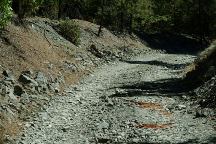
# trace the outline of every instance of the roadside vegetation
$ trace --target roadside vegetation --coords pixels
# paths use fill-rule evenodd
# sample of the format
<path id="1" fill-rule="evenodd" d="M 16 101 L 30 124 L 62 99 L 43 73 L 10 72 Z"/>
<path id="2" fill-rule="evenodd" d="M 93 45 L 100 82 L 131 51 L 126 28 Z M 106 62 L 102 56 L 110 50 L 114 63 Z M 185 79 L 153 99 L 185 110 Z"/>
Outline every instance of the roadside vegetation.
<path id="1" fill-rule="evenodd" d="M 160 1 L 154 0 L 61 0 L 63 1 L 55 0 L 13 0 L 15 1 L 7 0 L 2 0 L 0 6 L 2 26 L 8 21 L 10 20 L 12 8 L 21 20 L 26 17 L 37 16 L 47 17 L 53 19 L 63 19 L 67 18 L 74 19 L 83 19 L 97 24 L 103 27 L 109 27 L 110 29 L 122 32 L 125 31 L 130 33 L 135 32 L 140 33 L 144 32 L 151 33 L 165 33 L 186 34 L 196 38 L 203 44 L 207 43 L 215 37 L 216 25 L 216 0 L 193 0 L 189 1 L 177 0 L 164 0 Z"/>
<path id="2" fill-rule="evenodd" d="M 67 39 L 76 45 L 79 45 L 80 43 L 80 29 L 78 25 L 72 20 L 63 20 L 65 21 L 61 21 L 59 25 L 60 31 L 61 34 Z"/>

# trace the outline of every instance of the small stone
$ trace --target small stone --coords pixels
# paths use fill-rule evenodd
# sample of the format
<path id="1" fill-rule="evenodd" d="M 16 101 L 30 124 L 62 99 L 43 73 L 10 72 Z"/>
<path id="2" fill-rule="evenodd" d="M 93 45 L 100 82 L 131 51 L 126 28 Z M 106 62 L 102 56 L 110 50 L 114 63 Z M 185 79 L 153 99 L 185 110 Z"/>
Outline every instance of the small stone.
<path id="1" fill-rule="evenodd" d="M 99 123 L 99 127 L 98 125 L 99 129 L 108 129 L 109 127 L 109 123 L 108 123 L 104 121 L 100 124 Z"/>
<path id="2" fill-rule="evenodd" d="M 40 112 L 42 113 L 39 113 L 40 116 L 43 120 L 47 120 L 48 118 L 48 113 L 44 112 Z"/>
<path id="3" fill-rule="evenodd" d="M 137 138 L 135 138 L 131 140 L 133 141 L 131 142 L 135 143 L 139 143 L 140 140 Z"/>
<path id="4" fill-rule="evenodd" d="M 186 100 L 188 97 L 185 95 L 183 95 L 182 98 Z"/>
<path id="5" fill-rule="evenodd" d="M 6 77 L 11 77 L 12 76 L 12 72 L 8 70 L 4 70 L 2 74 Z"/>
<path id="6" fill-rule="evenodd" d="M 13 89 L 11 89 L 9 93 L 9 95 L 8 95 L 11 100 L 17 100 L 17 99 L 13 92 Z"/>
<path id="7" fill-rule="evenodd" d="M 57 93 L 61 92 L 60 91 L 60 87 L 59 83 L 52 83 L 49 85 L 49 89 L 54 92 Z"/>
<path id="8" fill-rule="evenodd" d="M 177 109 L 180 110 L 186 109 L 186 106 L 184 105 L 179 105 L 178 104 Z"/>
<path id="9" fill-rule="evenodd" d="M 18 80 L 20 82 L 24 84 L 30 84 L 31 83 L 37 86 L 38 84 L 36 81 L 27 76 L 23 74 L 21 75 L 20 76 Z"/>
<path id="10" fill-rule="evenodd" d="M 6 77 L 5 80 L 10 81 L 15 81 L 14 77 L 11 71 L 7 70 L 4 70 L 2 74 Z"/>
<path id="11" fill-rule="evenodd" d="M 67 129 L 66 128 L 62 128 L 62 130 L 63 132 L 67 132 Z"/>
<path id="12" fill-rule="evenodd" d="M 38 72 L 36 75 L 35 81 L 39 83 L 40 84 L 47 84 L 47 80 L 48 81 L 44 74 L 42 72 Z"/>

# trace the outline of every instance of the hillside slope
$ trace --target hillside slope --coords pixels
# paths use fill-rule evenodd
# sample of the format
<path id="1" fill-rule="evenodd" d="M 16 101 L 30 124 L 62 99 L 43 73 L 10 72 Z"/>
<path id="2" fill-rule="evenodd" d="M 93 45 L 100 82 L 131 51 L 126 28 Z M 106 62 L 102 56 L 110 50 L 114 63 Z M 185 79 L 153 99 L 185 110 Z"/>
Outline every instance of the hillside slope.
<path id="1" fill-rule="evenodd" d="M 97 37 L 93 32 L 96 31 L 99 26 L 85 21 L 75 20 L 80 27 L 81 33 L 81 44 L 77 47 L 58 33 L 59 22 L 41 18 L 33 18 L 25 19 L 23 24 L 21 24 L 14 18 L 13 22 L 1 33 L 0 40 L 0 73 L 4 73 L 0 77 L 1 78 L 0 85 L 0 144 L 5 140 L 10 140 L 16 137 L 21 131 L 23 126 L 23 122 L 30 118 L 32 114 L 37 113 L 37 110 L 41 109 L 48 104 L 53 95 L 64 95 L 64 89 L 70 85 L 78 83 L 82 77 L 92 72 L 98 66 L 111 61 L 125 58 L 144 53 L 150 50 L 136 36 L 122 35 L 115 35 L 104 28 L 101 37 Z M 91 47 L 95 47 L 95 50 L 101 54 L 101 57 L 97 57 Z"/>

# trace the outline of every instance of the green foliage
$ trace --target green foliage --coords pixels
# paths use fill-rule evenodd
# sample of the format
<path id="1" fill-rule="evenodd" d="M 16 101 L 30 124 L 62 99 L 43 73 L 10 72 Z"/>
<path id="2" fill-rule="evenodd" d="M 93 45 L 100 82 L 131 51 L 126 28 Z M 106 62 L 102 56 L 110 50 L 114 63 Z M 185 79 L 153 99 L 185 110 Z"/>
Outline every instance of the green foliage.
<path id="1" fill-rule="evenodd" d="M 40 12 L 41 15 L 52 19 L 56 19 L 58 18 L 59 10 L 59 0 L 44 0 L 42 4 L 41 3 Z"/>
<path id="2" fill-rule="evenodd" d="M 60 28 L 60 33 L 67 39 L 76 45 L 79 45 L 80 41 L 80 29 L 78 25 L 72 20 L 64 20 L 66 21 L 61 21 L 59 26 Z"/>
<path id="3" fill-rule="evenodd" d="M 27 16 L 31 16 L 36 14 L 38 9 L 39 9 L 43 2 L 43 0 L 19 0 L 15 1 L 12 1 L 15 3 L 14 8 L 14 10 L 15 8 L 18 15 L 18 17 L 22 19 L 23 18 Z"/>
<path id="4" fill-rule="evenodd" d="M 47 17 L 54 19 L 58 18 L 63 19 L 67 17 L 71 19 L 84 19 L 89 21 L 94 22 L 102 26 L 107 27 L 111 29 L 119 31 L 137 32 L 148 32 L 152 33 L 159 32 L 184 33 L 200 39 L 204 39 L 206 37 L 212 37 L 216 36 L 216 0 L 147 0 L 14 0 L 13 2 L 15 6 L 13 8 L 15 11 L 22 18 L 26 16 L 31 16 L 35 14 L 41 15 Z M 20 10 L 16 11 L 16 9 L 17 8 Z"/>
<path id="5" fill-rule="evenodd" d="M 11 1 L 9 0 L 1 0 L 0 3 L 0 28 L 3 28 L 7 23 L 10 19 L 12 15 Z"/>

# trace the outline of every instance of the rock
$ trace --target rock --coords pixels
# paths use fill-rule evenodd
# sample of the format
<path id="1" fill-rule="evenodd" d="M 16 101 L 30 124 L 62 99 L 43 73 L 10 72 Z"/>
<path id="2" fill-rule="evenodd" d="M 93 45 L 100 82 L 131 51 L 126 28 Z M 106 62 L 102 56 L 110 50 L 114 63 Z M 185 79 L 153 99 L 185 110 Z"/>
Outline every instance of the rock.
<path id="1" fill-rule="evenodd" d="M 137 138 L 133 138 L 132 141 L 134 144 L 137 144 L 141 141 Z"/>
<path id="2" fill-rule="evenodd" d="M 178 104 L 177 109 L 180 110 L 186 109 L 186 106 L 184 105 L 179 105 Z"/>
<path id="3" fill-rule="evenodd" d="M 25 93 L 24 92 L 21 96 L 20 103 L 25 104 L 30 103 L 29 95 Z"/>
<path id="4" fill-rule="evenodd" d="M 31 70 L 26 70 L 28 71 L 23 71 L 22 74 L 23 74 L 30 77 L 33 75 L 33 71 Z"/>
<path id="5" fill-rule="evenodd" d="M 53 69 L 53 64 L 48 64 L 48 68 L 51 69 Z"/>
<path id="6" fill-rule="evenodd" d="M 44 74 L 42 72 L 38 72 L 36 75 L 35 80 L 38 84 L 38 88 L 37 86 L 36 89 L 39 93 L 43 92 L 47 92 L 48 90 L 48 81 Z"/>
<path id="7" fill-rule="evenodd" d="M 58 83 L 52 83 L 50 84 L 49 85 L 49 89 L 54 92 L 57 93 L 61 92 L 60 91 L 60 84 Z"/>
<path id="8" fill-rule="evenodd" d="M 39 72 L 36 74 L 35 81 L 39 83 L 37 84 L 47 84 L 48 82 L 47 78 L 45 76 L 42 72 Z"/>
<path id="9" fill-rule="evenodd" d="M 27 76 L 23 74 L 21 75 L 20 75 L 19 79 L 17 80 L 23 84 L 32 84 L 36 86 L 38 86 L 38 83 L 34 80 Z"/>
<path id="10" fill-rule="evenodd" d="M 5 76 L 5 80 L 14 81 L 15 81 L 14 77 L 11 71 L 7 70 L 4 70 L 2 74 Z"/>
<path id="11" fill-rule="evenodd" d="M 3 97 L 4 96 L 10 93 L 11 89 L 12 88 L 3 84 L 0 86 L 0 93 Z"/>
<path id="12" fill-rule="evenodd" d="M 214 116 L 215 116 L 215 112 L 211 109 L 207 108 L 203 108 L 205 109 L 199 109 L 196 111 L 195 118 L 203 117 Z"/>
<path id="13" fill-rule="evenodd" d="M 92 44 L 89 49 L 90 52 L 95 56 L 99 58 L 103 58 L 104 57 L 103 53 L 98 50 L 95 45 Z"/>
<path id="14" fill-rule="evenodd" d="M 100 143 L 109 143 L 107 142 L 112 141 L 108 138 L 104 138 L 106 137 L 102 138 L 97 138 L 97 142 Z"/>
<path id="15" fill-rule="evenodd" d="M 13 76 L 11 71 L 7 70 L 4 70 L 2 74 L 6 77 L 10 77 Z"/>
<path id="16" fill-rule="evenodd" d="M 108 123 L 104 121 L 102 123 L 98 125 L 98 128 L 101 129 L 108 129 L 109 127 L 109 123 Z"/>
<path id="17" fill-rule="evenodd" d="M 61 129 L 63 132 L 67 132 L 68 131 L 70 127 L 64 127 Z"/>
<path id="18" fill-rule="evenodd" d="M 78 69 L 76 65 L 76 64 L 65 61 L 65 65 L 64 63 L 66 69 L 70 70 L 70 71 L 74 72 L 78 71 Z"/>
<path id="19" fill-rule="evenodd" d="M 49 117 L 47 112 L 43 112 L 39 113 L 39 114 L 42 119 L 43 120 L 47 120 L 48 118 Z"/>
<path id="20" fill-rule="evenodd" d="M 11 89 L 9 95 L 8 95 L 11 100 L 17 100 L 16 96 L 15 96 L 13 91 L 15 90 Z"/>
<path id="21" fill-rule="evenodd" d="M 15 85 L 14 87 L 13 94 L 18 95 L 16 96 L 20 96 L 24 93 L 25 93 L 22 87 L 18 85 Z"/>
<path id="22" fill-rule="evenodd" d="M 56 80 L 57 83 L 62 84 L 60 83 L 65 83 L 64 77 L 61 73 L 61 77 L 60 75 Z"/>

